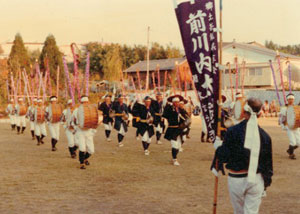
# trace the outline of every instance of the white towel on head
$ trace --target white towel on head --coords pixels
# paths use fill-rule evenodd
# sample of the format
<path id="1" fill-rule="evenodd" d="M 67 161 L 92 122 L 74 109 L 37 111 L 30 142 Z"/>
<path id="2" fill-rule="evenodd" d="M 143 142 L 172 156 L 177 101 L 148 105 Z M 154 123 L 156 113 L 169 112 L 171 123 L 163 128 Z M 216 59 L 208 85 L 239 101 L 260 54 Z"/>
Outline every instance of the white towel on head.
<path id="1" fill-rule="evenodd" d="M 250 113 L 251 113 L 250 119 L 248 120 L 246 130 L 245 142 L 244 147 L 250 150 L 250 161 L 248 171 L 248 182 L 251 183 L 255 183 L 256 179 L 256 176 L 258 165 L 260 150 L 260 139 L 259 130 L 258 126 L 257 115 L 248 104 L 245 104 L 244 109 L 246 111 Z"/>

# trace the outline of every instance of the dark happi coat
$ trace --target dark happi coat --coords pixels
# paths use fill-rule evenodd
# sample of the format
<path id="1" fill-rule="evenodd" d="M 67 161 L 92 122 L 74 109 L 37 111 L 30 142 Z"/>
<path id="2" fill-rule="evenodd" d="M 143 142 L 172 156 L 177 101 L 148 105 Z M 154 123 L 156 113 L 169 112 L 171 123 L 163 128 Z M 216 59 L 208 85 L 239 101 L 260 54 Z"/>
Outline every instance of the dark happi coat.
<path id="1" fill-rule="evenodd" d="M 165 134 L 164 138 L 170 141 L 171 140 L 177 140 L 177 138 L 180 134 L 181 136 L 182 131 L 179 127 L 180 120 L 179 115 L 179 110 L 178 108 L 178 112 L 173 105 L 168 104 L 164 109 L 163 116 L 163 117 L 167 119 L 168 123 L 168 127 Z"/>
<path id="2" fill-rule="evenodd" d="M 147 120 L 149 116 L 152 116 L 154 119 L 155 113 L 152 107 L 148 108 L 145 105 L 137 103 L 138 109 L 139 110 L 138 113 L 140 119 L 139 128 L 139 135 L 140 133 L 142 137 L 144 135 L 147 130 L 150 138 L 151 137 L 154 135 L 154 126 L 153 124 L 149 124 L 146 120 Z"/>
<path id="3" fill-rule="evenodd" d="M 113 118 L 109 117 L 109 113 L 112 107 L 112 104 L 106 104 L 106 102 L 103 102 L 99 105 L 98 110 L 99 110 L 103 112 L 103 123 L 106 124 L 113 123 Z"/>
<path id="4" fill-rule="evenodd" d="M 122 105 L 118 102 L 114 102 L 112 105 L 112 110 L 114 110 L 116 115 L 115 118 L 114 128 L 118 131 L 120 131 L 121 125 L 122 123 L 123 125 L 125 133 L 126 132 L 128 131 L 127 122 L 122 119 L 122 116 L 117 116 L 117 114 L 121 114 L 124 113 L 128 115 L 129 111 L 128 113 L 128 108 L 126 104 L 124 102 Z"/>

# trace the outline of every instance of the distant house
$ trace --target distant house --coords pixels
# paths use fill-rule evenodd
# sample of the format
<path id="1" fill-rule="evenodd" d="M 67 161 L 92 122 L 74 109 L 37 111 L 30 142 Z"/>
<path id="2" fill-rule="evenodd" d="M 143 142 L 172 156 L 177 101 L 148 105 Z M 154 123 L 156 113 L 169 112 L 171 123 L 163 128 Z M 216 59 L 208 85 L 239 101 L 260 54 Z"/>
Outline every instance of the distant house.
<path id="1" fill-rule="evenodd" d="M 244 43 L 230 42 L 232 43 L 223 43 L 223 63 L 225 67 L 225 73 L 222 79 L 223 81 L 223 87 L 228 88 L 230 87 L 230 83 L 229 64 L 231 68 L 231 74 L 233 85 L 235 85 L 236 79 L 236 69 L 235 58 L 237 58 L 238 64 L 238 73 L 237 77 L 239 87 L 241 84 L 242 78 L 244 78 L 244 88 L 274 88 L 274 83 L 272 73 L 270 66 L 269 60 L 271 60 L 273 65 L 276 77 L 276 80 L 278 87 L 281 87 L 280 75 L 278 61 L 276 57 L 278 52 L 268 49 L 264 46 L 256 42 Z M 291 74 L 292 84 L 294 88 L 300 87 L 300 57 L 288 54 L 283 53 L 279 53 L 281 66 L 283 73 L 283 77 L 284 85 L 288 86 L 288 74 L 289 76 L 287 60 L 291 65 Z M 243 69 L 242 62 L 245 61 L 245 65 Z"/>
<path id="2" fill-rule="evenodd" d="M 277 86 L 281 89 L 280 75 L 276 51 L 268 49 L 263 45 L 256 42 L 244 43 L 239 43 L 235 42 L 231 42 L 223 43 L 223 63 L 222 67 L 225 71 L 222 77 L 222 85 L 224 90 L 230 88 L 230 77 L 231 75 L 233 87 L 236 83 L 236 78 L 238 81 L 238 87 L 241 88 L 242 78 L 244 83 L 244 88 L 249 89 L 257 88 L 272 89 L 275 87 L 269 60 L 271 60 L 273 65 L 276 77 Z M 164 71 L 171 72 L 176 71 L 177 67 L 176 63 L 178 64 L 178 68 L 180 72 L 180 78 L 182 83 L 186 77 L 190 82 L 191 78 L 191 73 L 186 58 L 173 58 L 175 59 L 150 60 L 149 70 L 150 72 L 150 87 L 153 87 L 152 73 L 157 71 L 159 66 L 160 71 L 161 83 L 163 85 L 164 75 Z M 291 79 L 293 88 L 300 88 L 300 57 L 283 53 L 279 53 L 280 57 L 280 62 L 283 73 L 283 81 L 285 86 L 287 86 L 289 74 L 287 61 L 289 61 L 291 65 Z M 147 65 L 147 61 L 140 61 L 123 72 L 134 77 L 135 82 L 137 77 L 137 71 L 139 71 L 142 80 L 146 80 Z M 235 60 L 237 60 L 238 69 L 238 73 L 236 76 L 236 65 Z M 155 81 L 157 81 L 157 77 L 155 75 Z M 245 62 L 243 67 L 243 61 Z M 229 72 L 229 66 L 231 72 Z"/>
<path id="3" fill-rule="evenodd" d="M 155 85 L 158 86 L 158 69 L 160 72 L 160 85 L 162 88 L 164 83 L 165 77 L 165 72 L 167 72 L 167 76 L 170 75 L 175 86 L 178 87 L 177 70 L 179 73 L 179 77 L 182 84 L 182 88 L 183 90 L 185 80 L 187 82 L 188 88 L 191 88 L 191 74 L 189 66 L 187 62 L 186 58 L 171 58 L 171 59 L 149 60 L 149 88 L 153 88 L 155 80 Z M 142 87 L 145 87 L 145 84 L 147 72 L 147 61 L 140 61 L 127 69 L 122 72 L 128 76 L 132 76 L 135 82 L 137 88 L 138 82 L 137 72 L 139 72 L 141 81 L 142 83 Z M 170 85 L 170 81 L 169 77 L 167 77 L 167 84 Z M 154 80 L 153 77 L 153 72 L 154 74 Z"/>

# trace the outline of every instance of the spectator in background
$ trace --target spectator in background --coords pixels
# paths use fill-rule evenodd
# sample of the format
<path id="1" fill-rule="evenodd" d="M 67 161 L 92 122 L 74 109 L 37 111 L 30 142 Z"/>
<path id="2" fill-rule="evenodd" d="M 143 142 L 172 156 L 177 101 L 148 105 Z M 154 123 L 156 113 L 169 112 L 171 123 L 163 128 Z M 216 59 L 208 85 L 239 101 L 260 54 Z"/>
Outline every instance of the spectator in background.
<path id="1" fill-rule="evenodd" d="M 270 115 L 272 118 L 273 114 L 274 113 L 275 113 L 275 117 L 277 117 L 277 105 L 275 100 L 272 100 L 271 104 L 270 105 Z"/>
<path id="2" fill-rule="evenodd" d="M 269 115 L 269 111 L 270 109 L 268 100 L 266 100 L 263 105 L 263 109 L 262 107 L 264 117 L 268 117 Z"/>

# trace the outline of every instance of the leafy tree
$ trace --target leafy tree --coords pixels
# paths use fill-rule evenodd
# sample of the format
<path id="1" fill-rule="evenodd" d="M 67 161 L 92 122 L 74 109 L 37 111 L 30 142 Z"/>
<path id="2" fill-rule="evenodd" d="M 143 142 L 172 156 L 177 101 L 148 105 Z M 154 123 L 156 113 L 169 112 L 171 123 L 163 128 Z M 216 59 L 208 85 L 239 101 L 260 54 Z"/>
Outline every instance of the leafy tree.
<path id="1" fill-rule="evenodd" d="M 107 54 L 104 65 L 104 71 L 103 69 L 105 79 L 111 81 L 118 81 L 121 79 L 122 65 L 122 59 L 120 55 L 120 49 L 117 45 L 113 47 Z"/>
<path id="2" fill-rule="evenodd" d="M 25 68 L 28 71 L 30 68 L 30 58 L 29 58 L 27 50 L 24 45 L 23 40 L 20 34 L 18 34 L 20 33 L 16 34 L 15 39 L 12 46 L 8 61 L 9 69 L 10 71 L 14 73 L 18 72 L 21 68 Z"/>
<path id="3" fill-rule="evenodd" d="M 30 60 L 31 65 L 35 65 L 34 64 L 36 61 L 37 60 L 40 58 L 41 53 L 40 49 L 36 49 L 34 50 L 28 50 L 27 49 Z"/>
<path id="4" fill-rule="evenodd" d="M 51 80 L 56 82 L 57 76 L 57 69 L 59 65 L 60 71 L 60 82 L 63 82 L 64 74 L 62 58 L 62 54 L 59 50 L 58 46 L 57 46 L 55 38 L 53 35 L 49 35 L 46 39 L 41 53 L 39 59 L 41 70 L 45 72 L 46 70 L 46 63 L 48 59 L 49 70 L 50 68 L 50 74 Z"/>

